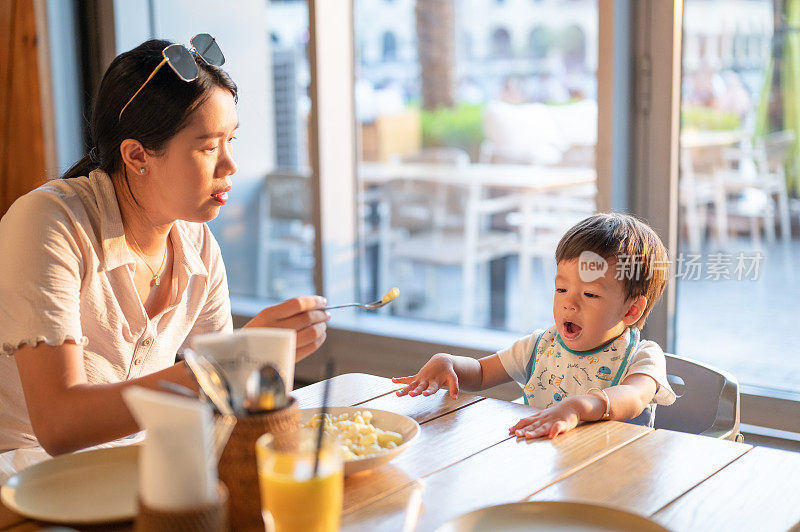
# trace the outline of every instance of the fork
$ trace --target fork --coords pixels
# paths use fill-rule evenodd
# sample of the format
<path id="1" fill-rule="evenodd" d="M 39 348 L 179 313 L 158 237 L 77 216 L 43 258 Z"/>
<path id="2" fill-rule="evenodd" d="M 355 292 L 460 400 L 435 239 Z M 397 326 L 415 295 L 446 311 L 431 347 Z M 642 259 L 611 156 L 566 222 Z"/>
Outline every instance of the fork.
<path id="1" fill-rule="evenodd" d="M 221 457 L 226 445 L 237 422 L 236 416 L 232 415 L 217 415 L 214 420 L 214 445 L 217 461 L 219 461 Z"/>
<path id="2" fill-rule="evenodd" d="M 375 310 L 380 308 L 391 302 L 387 301 L 378 300 L 368 304 L 362 304 L 354 303 L 342 305 L 333 306 L 329 306 L 320 310 L 328 310 L 344 308 L 352 307 L 356 307 L 368 310 Z"/>
<path id="3" fill-rule="evenodd" d="M 368 310 L 376 310 L 386 305 L 395 299 L 399 294 L 399 290 L 395 287 L 385 294 L 383 298 L 372 303 L 364 304 L 354 303 L 342 305 L 324 307 L 322 310 L 341 309 L 339 308 L 356 307 Z"/>

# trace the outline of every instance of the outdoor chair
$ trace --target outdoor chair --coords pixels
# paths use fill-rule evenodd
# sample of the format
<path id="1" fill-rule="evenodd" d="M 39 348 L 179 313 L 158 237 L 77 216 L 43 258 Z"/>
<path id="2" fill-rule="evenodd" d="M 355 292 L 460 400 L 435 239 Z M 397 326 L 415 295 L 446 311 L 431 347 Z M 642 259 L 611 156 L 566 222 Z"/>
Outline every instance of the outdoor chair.
<path id="1" fill-rule="evenodd" d="M 275 170 L 266 175 L 260 188 L 258 200 L 259 209 L 258 228 L 256 294 L 261 297 L 270 297 L 280 299 L 288 297 L 288 291 L 291 287 L 291 280 L 285 277 L 287 273 L 301 271 L 311 272 L 313 265 L 312 259 L 314 231 L 311 213 L 311 204 L 310 173 L 306 170 Z"/>
<path id="2" fill-rule="evenodd" d="M 728 219 L 726 197 L 723 177 L 724 157 L 727 146 L 723 144 L 715 145 L 683 146 L 681 149 L 679 191 L 679 203 L 683 212 L 682 219 L 690 249 L 694 253 L 701 251 L 702 245 L 709 222 L 709 208 L 713 209 L 715 229 L 719 247 L 724 249 L 728 242 Z"/>
<path id="3" fill-rule="evenodd" d="M 768 134 L 764 138 L 755 140 L 750 150 L 731 150 L 733 158 L 741 162 L 748 161 L 745 168 L 750 171 L 730 172 L 725 173 L 723 178 L 726 193 L 738 195 L 728 213 L 750 219 L 751 235 L 755 242 L 759 241 L 760 222 L 762 222 L 768 242 L 774 241 L 776 221 L 779 222 L 782 240 L 788 245 L 791 235 L 789 200 L 786 183 L 785 166 L 787 154 L 795 143 L 794 131 L 787 130 Z"/>

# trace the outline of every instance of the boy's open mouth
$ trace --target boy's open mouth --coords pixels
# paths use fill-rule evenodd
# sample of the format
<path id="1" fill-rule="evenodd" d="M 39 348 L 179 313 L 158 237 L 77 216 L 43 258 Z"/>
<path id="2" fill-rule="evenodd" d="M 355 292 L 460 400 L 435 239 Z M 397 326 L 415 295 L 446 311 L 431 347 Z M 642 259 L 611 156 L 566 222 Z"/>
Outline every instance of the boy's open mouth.
<path id="1" fill-rule="evenodd" d="M 582 330 L 582 327 L 570 321 L 565 321 L 563 325 L 564 335 L 567 339 L 573 340 L 577 338 L 580 334 Z"/>

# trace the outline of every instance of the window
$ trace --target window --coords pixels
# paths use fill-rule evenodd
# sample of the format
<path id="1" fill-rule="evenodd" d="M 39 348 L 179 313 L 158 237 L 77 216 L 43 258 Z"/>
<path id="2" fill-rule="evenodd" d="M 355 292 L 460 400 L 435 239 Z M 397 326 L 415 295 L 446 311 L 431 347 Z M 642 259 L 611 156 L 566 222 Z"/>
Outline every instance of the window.
<path id="1" fill-rule="evenodd" d="M 397 57 L 397 48 L 396 39 L 394 34 L 390 32 L 386 32 L 383 36 L 383 51 L 382 58 L 384 62 L 391 62 L 396 61 Z"/>
<path id="2" fill-rule="evenodd" d="M 732 49 L 733 57 L 736 67 L 744 66 L 745 50 L 745 42 L 746 38 L 741 32 L 738 28 L 733 38 Z"/>
<path id="3" fill-rule="evenodd" d="M 381 34 L 374 34 L 370 20 L 393 21 L 392 34 L 402 35 L 396 59 L 371 62 L 362 59 L 356 69 L 355 109 L 360 145 L 358 175 L 360 253 L 359 284 L 363 300 L 376 300 L 394 284 L 401 288 L 401 298 L 382 310 L 383 314 L 462 326 L 524 331 L 533 323 L 551 323 L 555 244 L 565 229 L 596 210 L 594 154 L 597 126 L 596 81 L 596 44 L 590 47 L 586 41 L 597 38 L 597 2 L 585 1 L 572 5 L 575 13 L 567 18 L 578 31 L 581 61 L 561 62 L 558 55 L 547 66 L 531 62 L 529 57 L 514 58 L 510 30 L 519 19 L 564 20 L 557 4 L 516 4 L 512 12 L 489 3 L 467 8 L 460 2 L 405 2 L 380 11 L 370 1 L 355 2 L 355 42 L 367 47 L 381 46 Z M 557 35 L 562 26 L 541 24 L 531 32 L 531 46 L 540 59 L 547 56 L 552 35 Z"/>
<path id="4" fill-rule="evenodd" d="M 471 35 L 467 33 L 464 33 L 461 40 L 462 44 L 462 55 L 464 60 L 468 60 L 472 58 L 474 54 L 473 49 L 473 39 Z"/>
<path id="5" fill-rule="evenodd" d="M 550 33 L 545 27 L 536 27 L 530 32 L 529 41 L 529 50 L 532 58 L 537 59 L 546 59 L 549 53 L 552 42 L 552 38 Z"/>
<path id="6" fill-rule="evenodd" d="M 745 387 L 800 392 L 800 360 L 795 356 L 800 338 L 796 317 L 800 314 L 800 285 L 795 278 L 800 258 L 800 237 L 796 226 L 800 209 L 800 176 L 795 163 L 800 131 L 792 120 L 793 103 L 800 95 L 799 77 L 787 55 L 800 44 L 800 36 L 786 30 L 800 22 L 787 19 L 787 12 L 774 17 L 772 1 L 733 1 L 726 3 L 726 21 L 736 27 L 747 28 L 747 33 L 726 31 L 715 4 L 696 0 L 685 1 L 684 34 L 690 40 L 700 31 L 716 36 L 721 48 L 734 48 L 733 57 L 722 55 L 712 63 L 709 53 L 704 62 L 698 60 L 707 50 L 684 49 L 679 198 L 680 248 L 675 270 L 677 276 L 676 351 L 731 371 Z M 761 42 L 773 42 L 772 56 L 761 54 Z"/>
<path id="7" fill-rule="evenodd" d="M 510 57 L 512 53 L 511 48 L 511 40 L 509 32 L 504 28 L 498 28 L 492 32 L 491 43 L 492 41 L 492 49 L 491 56 L 494 58 L 505 58 Z"/>
<path id="8" fill-rule="evenodd" d="M 582 68 L 586 60 L 586 38 L 583 30 L 578 26 L 572 26 L 566 28 L 562 33 L 561 42 L 564 63 L 567 68 Z"/>

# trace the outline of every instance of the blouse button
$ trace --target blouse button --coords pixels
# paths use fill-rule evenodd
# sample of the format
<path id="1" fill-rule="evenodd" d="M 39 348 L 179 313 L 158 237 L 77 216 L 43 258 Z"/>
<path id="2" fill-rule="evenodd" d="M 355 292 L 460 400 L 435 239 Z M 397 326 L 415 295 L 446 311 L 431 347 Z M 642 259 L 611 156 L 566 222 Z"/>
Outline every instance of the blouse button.
<path id="1" fill-rule="evenodd" d="M 150 345 L 151 344 L 151 340 L 152 339 L 148 338 L 144 340 L 143 339 L 142 345 L 146 347 Z"/>
<path id="2" fill-rule="evenodd" d="M 138 358 L 140 359 L 135 359 L 134 362 L 135 365 L 140 365 L 142 363 L 142 359 Z"/>

